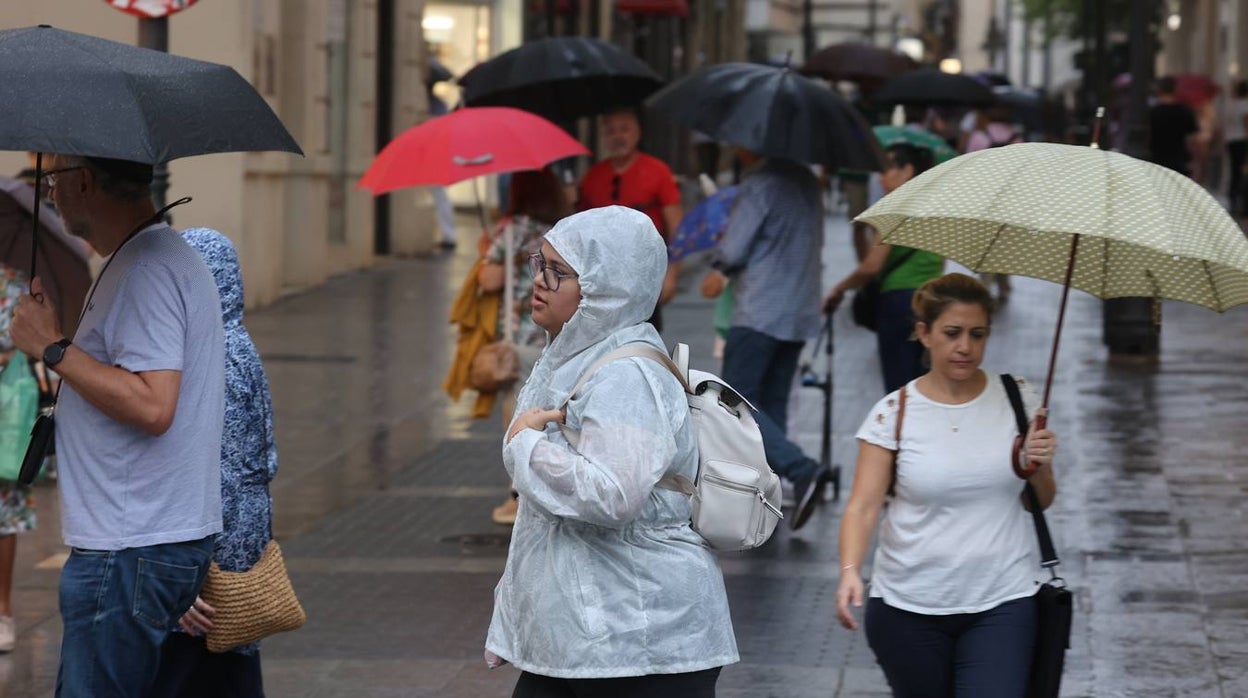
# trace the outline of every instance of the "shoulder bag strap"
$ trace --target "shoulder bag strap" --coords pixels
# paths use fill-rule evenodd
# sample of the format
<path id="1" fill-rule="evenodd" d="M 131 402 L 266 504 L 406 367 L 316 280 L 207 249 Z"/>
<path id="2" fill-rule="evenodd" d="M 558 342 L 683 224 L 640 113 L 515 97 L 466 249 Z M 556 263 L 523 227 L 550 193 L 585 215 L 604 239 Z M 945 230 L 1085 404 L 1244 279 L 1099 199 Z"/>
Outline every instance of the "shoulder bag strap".
<path id="1" fill-rule="evenodd" d="M 894 494 L 897 476 L 897 461 L 901 448 L 902 427 L 904 420 L 907 397 L 907 385 L 903 385 L 899 392 L 898 403 L 898 412 L 895 424 L 895 434 L 896 449 L 893 456 L 892 469 L 892 474 L 888 490 L 890 496 Z"/>
<path id="2" fill-rule="evenodd" d="M 908 251 L 899 256 L 896 260 L 885 265 L 876 278 L 881 284 L 890 275 L 896 271 L 910 259 L 918 250 L 914 248 L 909 248 Z"/>
<path id="3" fill-rule="evenodd" d="M 1041 566 L 1047 568 L 1056 567 L 1060 562 L 1054 547 L 1044 514 L 1037 495 L 1032 485 L 1028 481 L 1025 485 L 1024 492 L 1030 507 L 1042 557 Z M 1001 374 L 1001 379 L 1015 414 L 1019 434 L 1025 437 L 1028 431 L 1029 422 L 1019 388 L 1013 376 L 1009 374 Z"/>

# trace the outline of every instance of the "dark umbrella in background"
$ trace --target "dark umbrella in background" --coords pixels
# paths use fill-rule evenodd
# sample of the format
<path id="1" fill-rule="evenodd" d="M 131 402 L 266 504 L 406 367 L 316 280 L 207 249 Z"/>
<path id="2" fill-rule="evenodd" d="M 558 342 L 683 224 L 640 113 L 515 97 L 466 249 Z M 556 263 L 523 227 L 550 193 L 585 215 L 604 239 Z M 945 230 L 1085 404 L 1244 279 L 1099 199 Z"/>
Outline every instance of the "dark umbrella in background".
<path id="1" fill-rule="evenodd" d="M 833 81 L 847 81 L 857 83 L 861 86 L 876 86 L 890 79 L 917 68 L 918 64 L 908 56 L 897 51 L 860 42 L 845 42 L 826 47 L 811 55 L 801 70 L 803 74 Z"/>
<path id="2" fill-rule="evenodd" d="M 118 159 L 155 164 L 182 157 L 211 153 L 276 150 L 302 154 L 300 148 L 265 101 L 248 82 L 229 66 L 200 61 L 45 26 L 0 30 L 0 83 L 6 87 L 0 105 L 0 150 L 40 152 L 37 170 L 42 171 L 42 152 Z M 31 277 L 35 276 L 40 216 L 37 207 L 33 229 Z"/>
<path id="3" fill-rule="evenodd" d="M 433 85 L 439 82 L 443 82 L 452 80 L 454 75 L 445 65 L 435 58 L 429 58 L 429 75 L 425 85 L 431 89 Z"/>
<path id="4" fill-rule="evenodd" d="M 460 78 L 459 83 L 464 89 L 463 100 L 467 106 L 509 106 L 534 113 L 556 122 L 568 122 L 582 117 L 598 115 L 616 108 L 635 107 L 663 85 L 663 80 L 641 60 L 608 42 L 584 37 L 557 37 L 530 42 L 477 65 Z"/>
<path id="5" fill-rule="evenodd" d="M 656 93 L 646 102 L 649 108 L 667 115 L 675 123 L 766 156 L 807 163 L 869 171 L 883 170 L 884 153 L 868 124 L 849 102 L 824 86 L 789 69 L 745 63 L 725 63 L 704 68 Z"/>
<path id="6" fill-rule="evenodd" d="M 75 332 L 84 299 L 91 282 L 91 273 L 88 262 L 89 251 L 82 241 L 66 233 L 56 215 L 44 215 L 40 222 L 42 242 L 38 249 L 37 265 L 40 269 L 45 292 L 58 310 L 60 327 L 66 335 L 72 337 Z M 34 240 L 30 230 L 35 215 L 34 190 L 31 185 L 21 180 L 0 177 L 0 262 L 19 269 L 31 261 Z"/>
<path id="7" fill-rule="evenodd" d="M 934 68 L 923 68 L 902 75 L 891 80 L 870 97 L 877 104 L 900 104 L 937 107 L 944 106 L 986 107 L 993 103 L 993 93 L 979 81 L 965 75 L 946 73 Z"/>

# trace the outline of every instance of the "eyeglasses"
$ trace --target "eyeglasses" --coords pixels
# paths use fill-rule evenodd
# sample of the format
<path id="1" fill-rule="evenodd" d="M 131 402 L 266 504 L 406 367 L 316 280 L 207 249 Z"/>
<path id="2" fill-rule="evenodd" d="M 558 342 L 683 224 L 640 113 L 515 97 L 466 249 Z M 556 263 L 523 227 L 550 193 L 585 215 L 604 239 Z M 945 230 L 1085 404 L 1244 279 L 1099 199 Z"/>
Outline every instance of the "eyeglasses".
<path id="1" fill-rule="evenodd" d="M 57 185 L 58 175 L 77 170 L 85 169 L 85 166 L 70 166 L 51 170 L 43 173 L 43 183 L 46 194 L 50 196 L 52 191 Z"/>
<path id="2" fill-rule="evenodd" d="M 554 292 L 558 291 L 562 279 L 569 278 L 578 278 L 579 274 L 561 272 L 549 265 L 539 252 L 529 256 L 529 261 L 530 267 L 535 278 L 541 274 L 545 286 Z"/>
<path id="3" fill-rule="evenodd" d="M 617 174 L 612 178 L 611 200 L 617 203 L 620 199 L 621 175 Z"/>

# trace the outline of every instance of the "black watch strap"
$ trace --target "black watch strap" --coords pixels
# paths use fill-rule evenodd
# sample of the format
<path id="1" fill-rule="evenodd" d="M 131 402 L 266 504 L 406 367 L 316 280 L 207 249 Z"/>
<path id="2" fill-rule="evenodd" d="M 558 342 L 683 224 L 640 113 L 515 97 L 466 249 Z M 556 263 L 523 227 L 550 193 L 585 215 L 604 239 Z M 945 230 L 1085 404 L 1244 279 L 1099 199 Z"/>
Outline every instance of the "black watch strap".
<path id="1" fill-rule="evenodd" d="M 63 338 L 45 348 L 43 355 L 43 360 L 46 366 L 51 367 L 56 366 L 64 357 L 66 349 L 72 344 L 71 340 L 67 338 Z"/>

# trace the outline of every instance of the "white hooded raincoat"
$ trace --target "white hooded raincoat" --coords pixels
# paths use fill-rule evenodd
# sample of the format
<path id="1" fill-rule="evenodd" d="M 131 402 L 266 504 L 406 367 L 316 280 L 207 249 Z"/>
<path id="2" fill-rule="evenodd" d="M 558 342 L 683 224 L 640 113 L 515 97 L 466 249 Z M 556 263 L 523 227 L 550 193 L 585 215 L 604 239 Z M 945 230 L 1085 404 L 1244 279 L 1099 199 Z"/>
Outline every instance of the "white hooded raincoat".
<path id="1" fill-rule="evenodd" d="M 627 358 L 604 365 L 567 406 L 566 424 L 581 434 L 578 454 L 553 423 L 543 432 L 523 429 L 503 449 L 504 462 L 521 497 L 506 567 L 499 585 L 485 648 L 529 673 L 562 678 L 602 678 L 691 672 L 735 663 L 738 657 L 722 575 L 715 557 L 691 528 L 689 498 L 655 486 L 664 475 L 681 474 L 693 479 L 697 468 L 697 447 L 682 386 L 664 367 L 646 358 Z M 555 408 L 562 404 L 588 365 L 625 343 L 643 341 L 662 349 L 662 339 L 647 320 L 657 300 L 666 267 L 666 248 L 648 217 L 629 208 L 609 207 L 580 213 L 557 224 L 545 237 L 579 276 L 582 298 L 578 310 L 548 346 L 518 396 L 517 414 L 532 407 Z"/>

